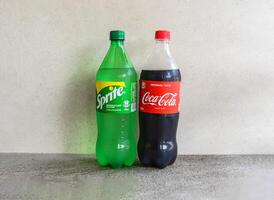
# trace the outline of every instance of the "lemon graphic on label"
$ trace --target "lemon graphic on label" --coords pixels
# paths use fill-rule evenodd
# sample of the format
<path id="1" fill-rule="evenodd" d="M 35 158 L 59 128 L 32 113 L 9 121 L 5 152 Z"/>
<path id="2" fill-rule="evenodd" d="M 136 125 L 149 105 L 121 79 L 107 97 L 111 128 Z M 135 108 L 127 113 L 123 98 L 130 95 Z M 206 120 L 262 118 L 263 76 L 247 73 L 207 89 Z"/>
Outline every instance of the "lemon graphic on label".
<path id="1" fill-rule="evenodd" d="M 112 91 L 113 89 L 112 85 L 111 87 L 110 85 L 109 90 Z"/>

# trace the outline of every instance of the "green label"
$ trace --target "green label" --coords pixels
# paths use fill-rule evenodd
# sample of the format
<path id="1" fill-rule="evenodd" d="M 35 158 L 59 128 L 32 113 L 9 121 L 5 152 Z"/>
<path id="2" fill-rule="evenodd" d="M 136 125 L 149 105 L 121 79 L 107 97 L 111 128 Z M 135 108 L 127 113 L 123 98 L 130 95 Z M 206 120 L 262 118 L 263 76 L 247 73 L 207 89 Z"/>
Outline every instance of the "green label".
<path id="1" fill-rule="evenodd" d="M 106 112 L 128 113 L 137 111 L 136 110 L 137 84 L 136 82 L 108 82 L 96 81 L 96 107 L 97 111 Z"/>

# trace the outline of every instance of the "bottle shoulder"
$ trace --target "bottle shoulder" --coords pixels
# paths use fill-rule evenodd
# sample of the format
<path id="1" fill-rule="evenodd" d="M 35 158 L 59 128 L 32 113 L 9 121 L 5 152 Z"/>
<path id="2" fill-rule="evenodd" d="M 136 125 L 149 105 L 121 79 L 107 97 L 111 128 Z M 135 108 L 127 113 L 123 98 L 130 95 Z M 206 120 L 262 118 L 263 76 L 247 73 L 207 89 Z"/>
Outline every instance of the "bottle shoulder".
<path id="1" fill-rule="evenodd" d="M 149 57 L 148 57 L 146 61 L 143 69 L 148 70 L 168 70 L 179 69 L 171 53 L 167 44 L 164 44 L 167 46 L 160 46 L 156 45 Z"/>
<path id="2" fill-rule="evenodd" d="M 111 45 L 106 55 L 103 60 L 102 64 L 100 65 L 100 69 L 103 68 L 132 68 L 133 66 L 133 65 L 123 45 Z"/>
<path id="3" fill-rule="evenodd" d="M 96 76 L 96 80 L 99 81 L 137 81 L 137 74 L 134 68 L 132 67 L 130 68 L 101 68 L 97 71 Z"/>

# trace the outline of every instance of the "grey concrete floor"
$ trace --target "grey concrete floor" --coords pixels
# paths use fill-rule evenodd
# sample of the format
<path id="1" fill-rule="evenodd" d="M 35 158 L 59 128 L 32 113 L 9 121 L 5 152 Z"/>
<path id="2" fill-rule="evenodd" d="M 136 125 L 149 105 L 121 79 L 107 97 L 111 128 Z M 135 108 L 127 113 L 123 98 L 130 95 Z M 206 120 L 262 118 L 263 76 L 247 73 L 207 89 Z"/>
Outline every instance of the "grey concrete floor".
<path id="1" fill-rule="evenodd" d="M 222 199 L 226 200 L 251 199 L 257 200 L 261 199 L 266 200 L 274 200 L 274 156 L 267 155 L 239 156 L 179 156 L 175 164 L 164 169 L 143 168 L 137 164 L 134 167 L 115 170 L 108 168 L 99 168 L 93 156 L 73 155 L 43 154 L 0 154 L 0 200 L 10 199 L 13 200 L 19 199 L 34 200 L 46 199 L 71 200 L 92 200 L 100 199 L 104 200 L 127 199 L 144 199 L 148 200 L 153 199 L 178 199 L 197 200 L 201 199 L 205 200 Z"/>

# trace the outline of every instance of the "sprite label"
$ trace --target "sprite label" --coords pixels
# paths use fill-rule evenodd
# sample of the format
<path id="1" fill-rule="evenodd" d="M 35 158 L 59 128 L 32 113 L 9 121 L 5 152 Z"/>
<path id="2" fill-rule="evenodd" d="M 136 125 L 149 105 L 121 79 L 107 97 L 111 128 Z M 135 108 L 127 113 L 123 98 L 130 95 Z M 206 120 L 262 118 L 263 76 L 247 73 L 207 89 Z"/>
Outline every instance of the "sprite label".
<path id="1" fill-rule="evenodd" d="M 136 110 L 136 103 L 137 83 L 135 82 L 114 82 L 96 81 L 96 110 L 102 112 L 128 113 L 135 112 Z"/>

